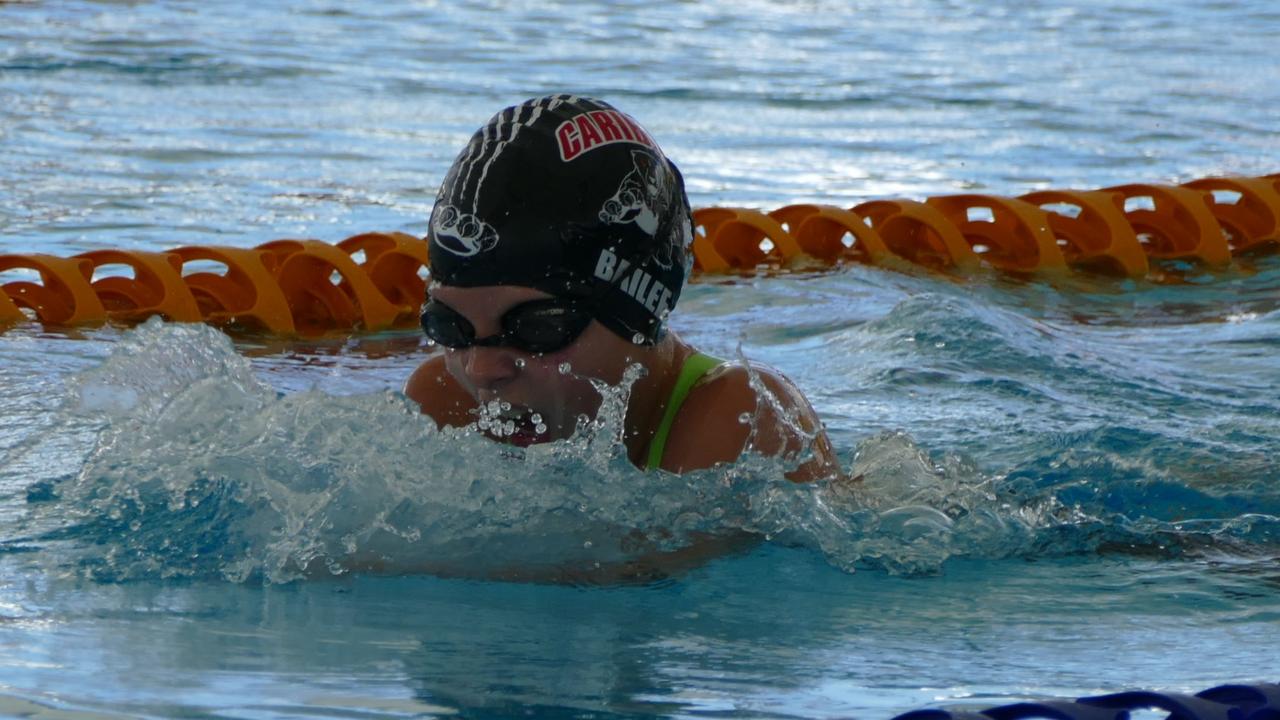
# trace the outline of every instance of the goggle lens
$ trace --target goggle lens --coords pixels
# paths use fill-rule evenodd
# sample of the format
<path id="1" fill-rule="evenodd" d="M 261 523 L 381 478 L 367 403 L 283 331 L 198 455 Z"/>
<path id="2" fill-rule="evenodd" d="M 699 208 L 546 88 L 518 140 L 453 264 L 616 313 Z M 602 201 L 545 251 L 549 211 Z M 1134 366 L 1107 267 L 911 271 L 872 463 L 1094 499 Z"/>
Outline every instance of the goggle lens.
<path id="1" fill-rule="evenodd" d="M 591 321 L 591 313 L 580 303 L 558 298 L 551 298 L 522 303 L 512 307 L 499 319 L 503 330 L 498 335 L 477 339 L 473 325 L 463 316 L 450 307 L 433 299 L 426 302 L 421 315 L 421 323 L 427 338 L 446 347 L 458 349 L 474 346 L 505 346 L 532 353 L 541 354 L 557 351 L 574 342 Z"/>

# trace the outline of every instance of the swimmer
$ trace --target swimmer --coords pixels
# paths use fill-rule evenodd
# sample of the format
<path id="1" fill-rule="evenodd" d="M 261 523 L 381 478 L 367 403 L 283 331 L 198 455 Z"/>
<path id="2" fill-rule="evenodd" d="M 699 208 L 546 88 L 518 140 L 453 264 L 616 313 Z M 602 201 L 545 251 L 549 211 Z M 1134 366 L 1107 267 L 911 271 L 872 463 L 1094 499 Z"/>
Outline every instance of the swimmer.
<path id="1" fill-rule="evenodd" d="M 810 404 L 792 383 L 771 368 L 728 363 L 701 353 L 666 326 L 692 266 L 692 216 L 682 176 L 638 122 L 604 102 L 571 95 L 556 95 L 531 100 L 500 112 L 475 133 L 442 182 L 429 223 L 430 283 L 421 318 L 424 331 L 444 351 L 421 364 L 407 381 L 405 393 L 441 426 L 477 425 L 497 441 L 522 446 L 566 439 L 574 433 L 580 415 L 594 420 L 604 399 L 591 380 L 618 387 L 630 366 L 643 369 L 629 390 L 622 439 L 636 467 L 681 473 L 733 462 L 748 451 L 796 462 L 787 477 L 795 482 L 839 478 L 840 469 L 830 443 Z"/>

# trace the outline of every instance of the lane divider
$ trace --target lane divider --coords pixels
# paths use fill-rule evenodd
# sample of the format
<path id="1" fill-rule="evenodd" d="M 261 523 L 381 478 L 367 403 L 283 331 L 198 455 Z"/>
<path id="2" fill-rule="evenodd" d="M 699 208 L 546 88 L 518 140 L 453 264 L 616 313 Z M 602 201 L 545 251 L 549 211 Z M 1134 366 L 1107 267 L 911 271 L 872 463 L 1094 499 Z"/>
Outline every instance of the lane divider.
<path id="1" fill-rule="evenodd" d="M 1128 720 L 1133 713 L 1153 710 L 1160 711 L 1164 720 L 1277 720 L 1280 716 L 1280 684 L 1263 682 L 1254 684 L 1232 684 L 1216 686 L 1192 695 L 1170 692 L 1164 693 L 1140 690 L 1068 700 L 1049 700 L 1014 703 L 976 711 L 931 709 L 917 710 L 895 716 L 892 720 Z"/>
<path id="2" fill-rule="evenodd" d="M 750 208 L 712 207 L 694 210 L 693 258 L 696 275 L 811 271 L 853 263 L 902 268 L 914 265 L 960 275 L 985 269 L 1027 276 L 1072 272 L 1164 281 L 1177 277 L 1177 266 L 1221 270 L 1239 257 L 1280 250 L 1280 173 L 1257 177 L 1211 177 L 1176 185 L 1140 183 L 1090 190 L 1044 190 L 1013 197 L 969 193 L 929 197 L 923 202 L 905 199 L 872 200 L 847 208 L 818 204 L 787 205 L 767 212 Z M 207 322 L 230 328 L 281 335 L 304 335 L 414 327 L 426 285 L 427 243 L 422 239 L 394 232 L 360 234 L 332 244 L 310 239 L 280 239 L 253 248 L 189 246 L 158 252 L 99 250 L 65 258 L 44 254 L 0 254 L 0 331 L 33 319 L 53 327 L 137 322 L 154 315 L 181 322 Z"/>

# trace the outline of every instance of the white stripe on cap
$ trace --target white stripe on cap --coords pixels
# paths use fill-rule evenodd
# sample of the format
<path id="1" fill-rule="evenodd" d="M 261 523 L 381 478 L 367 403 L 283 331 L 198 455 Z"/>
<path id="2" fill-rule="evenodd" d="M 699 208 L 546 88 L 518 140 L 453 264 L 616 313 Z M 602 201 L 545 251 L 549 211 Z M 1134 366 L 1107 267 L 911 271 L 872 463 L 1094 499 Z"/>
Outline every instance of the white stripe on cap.
<path id="1" fill-rule="evenodd" d="M 458 170 L 452 194 L 455 201 L 468 190 L 478 166 L 479 172 L 472 195 L 471 212 L 476 213 L 478 209 L 480 194 L 489 171 L 493 164 L 524 127 L 534 124 L 544 112 L 554 110 L 564 103 L 578 103 L 581 97 L 570 94 L 558 94 L 541 98 L 533 103 L 527 103 L 505 109 L 498 117 L 483 128 L 479 142 L 467 148 L 466 155 L 458 164 Z M 502 132 L 509 127 L 509 133 Z"/>
<path id="2" fill-rule="evenodd" d="M 490 155 L 483 165 L 473 198 L 473 214 L 477 210 L 480 193 L 490 168 L 508 144 L 513 142 L 521 129 L 536 122 L 545 109 L 553 108 L 552 102 L 557 104 L 555 98 L 545 98 L 531 107 L 527 105 L 519 107 L 519 112 L 523 114 L 528 111 L 529 117 L 523 120 L 512 118 L 510 136 L 504 140 L 496 142 Z"/>

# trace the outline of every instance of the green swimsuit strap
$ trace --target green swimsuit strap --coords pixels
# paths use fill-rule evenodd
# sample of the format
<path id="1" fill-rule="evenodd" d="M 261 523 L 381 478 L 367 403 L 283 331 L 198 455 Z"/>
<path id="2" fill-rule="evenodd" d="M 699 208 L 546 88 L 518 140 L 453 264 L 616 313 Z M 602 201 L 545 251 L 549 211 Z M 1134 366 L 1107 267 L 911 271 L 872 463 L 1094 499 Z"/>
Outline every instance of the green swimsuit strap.
<path id="1" fill-rule="evenodd" d="M 712 369 L 723 363 L 720 359 L 701 353 L 695 353 L 686 359 L 666 404 L 665 412 L 649 445 L 645 470 L 652 470 L 660 467 L 669 433 L 676 417 L 681 407 L 695 384 Z"/>

